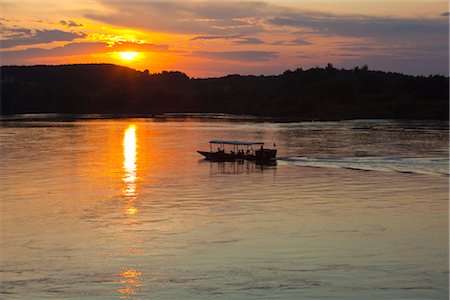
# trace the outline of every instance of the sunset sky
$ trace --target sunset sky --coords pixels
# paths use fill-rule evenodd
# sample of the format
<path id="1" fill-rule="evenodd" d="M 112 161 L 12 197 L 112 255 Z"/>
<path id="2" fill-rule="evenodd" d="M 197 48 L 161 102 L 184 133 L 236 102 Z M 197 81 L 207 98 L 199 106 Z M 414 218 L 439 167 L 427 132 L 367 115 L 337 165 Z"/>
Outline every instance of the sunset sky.
<path id="1" fill-rule="evenodd" d="M 113 63 L 127 66 L 140 70 L 148 69 L 151 73 L 166 70 L 180 70 L 192 77 L 210 77 L 236 73 L 245 74 L 278 74 L 288 69 L 322 66 L 329 62 L 339 67 L 351 68 L 366 64 L 372 69 L 424 75 L 435 74 L 448 75 L 449 12 L 448 2 L 435 0 L 419 1 L 354 0 L 346 1 L 321 0 L 317 1 L 214 1 L 47 1 L 23 1 L 1 0 L 0 5 L 0 56 L 2 65 L 67 64 L 76 63 Z"/>

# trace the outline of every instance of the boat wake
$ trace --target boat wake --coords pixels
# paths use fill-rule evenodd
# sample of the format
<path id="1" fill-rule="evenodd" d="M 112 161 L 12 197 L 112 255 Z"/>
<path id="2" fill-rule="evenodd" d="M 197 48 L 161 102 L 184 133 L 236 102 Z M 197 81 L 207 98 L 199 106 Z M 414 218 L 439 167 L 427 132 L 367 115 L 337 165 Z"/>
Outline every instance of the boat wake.
<path id="1" fill-rule="evenodd" d="M 449 176 L 449 159 L 445 158 L 413 158 L 391 157 L 315 157 L 281 157 L 276 160 L 281 164 L 297 165 L 302 166 L 326 168 L 341 168 L 368 171 L 396 172 L 418 174 L 433 174 Z"/>

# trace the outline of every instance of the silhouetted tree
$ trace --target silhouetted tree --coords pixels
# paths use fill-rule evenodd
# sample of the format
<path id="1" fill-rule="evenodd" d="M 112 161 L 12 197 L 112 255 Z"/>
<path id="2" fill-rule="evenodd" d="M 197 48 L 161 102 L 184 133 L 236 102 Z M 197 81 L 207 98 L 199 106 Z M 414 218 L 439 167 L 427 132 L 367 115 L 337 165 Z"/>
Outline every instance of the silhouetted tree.
<path id="1" fill-rule="evenodd" d="M 449 87 L 449 78 L 437 75 L 431 76 L 410 76 L 391 72 L 371 71 L 366 65 L 349 70 L 338 70 L 331 63 L 322 68 L 288 70 L 278 76 L 245 76 L 234 74 L 219 78 L 191 79 L 184 73 L 176 71 L 164 71 L 160 73 L 151 74 L 146 70 L 142 72 L 125 67 L 106 64 L 90 64 L 84 65 L 40 66 L 2 66 L 0 70 L 1 76 L 1 114 L 50 112 L 59 113 L 122 113 L 155 114 L 167 112 L 219 112 L 305 119 L 381 118 L 424 119 L 448 119 Z"/>

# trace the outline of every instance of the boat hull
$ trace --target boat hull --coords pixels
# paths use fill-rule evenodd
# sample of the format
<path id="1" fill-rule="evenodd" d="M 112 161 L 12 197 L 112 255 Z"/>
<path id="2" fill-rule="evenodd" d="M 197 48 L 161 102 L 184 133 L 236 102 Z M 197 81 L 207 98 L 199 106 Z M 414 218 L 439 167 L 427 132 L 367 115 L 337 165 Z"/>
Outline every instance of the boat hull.
<path id="1" fill-rule="evenodd" d="M 276 157 L 277 151 L 276 149 L 261 149 L 256 151 L 255 152 L 255 160 L 258 162 L 268 162 L 275 161 Z"/>
<path id="2" fill-rule="evenodd" d="M 245 160 L 254 161 L 260 163 L 275 162 L 277 150 L 273 149 L 261 149 L 256 151 L 255 150 L 255 154 L 248 154 L 248 155 L 241 153 L 236 154 L 232 153 L 218 152 L 196 151 L 205 157 L 205 159 L 212 161 L 228 161 Z"/>
<path id="3" fill-rule="evenodd" d="M 213 161 L 234 161 L 237 159 L 239 159 L 238 156 L 230 153 L 218 152 L 211 152 L 201 151 L 197 151 L 197 152 L 205 157 L 205 159 Z"/>

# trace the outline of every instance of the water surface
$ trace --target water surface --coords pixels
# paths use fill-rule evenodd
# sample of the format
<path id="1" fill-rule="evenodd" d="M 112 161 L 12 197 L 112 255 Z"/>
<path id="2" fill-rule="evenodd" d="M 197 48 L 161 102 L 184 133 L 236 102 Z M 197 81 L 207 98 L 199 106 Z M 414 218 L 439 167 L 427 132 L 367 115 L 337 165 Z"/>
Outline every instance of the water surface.
<path id="1" fill-rule="evenodd" d="M 12 299 L 58 298 L 139 299 L 448 299 L 448 124 L 436 122 L 357 121 L 281 123 L 195 119 L 139 119 L 51 121 L 3 121 L 0 128 L 1 146 L 1 298 Z M 195 150 L 210 149 L 207 142 L 212 139 L 263 141 L 270 146 L 275 142 L 280 158 L 276 166 L 258 166 L 252 163 L 211 163 L 202 160 Z"/>

